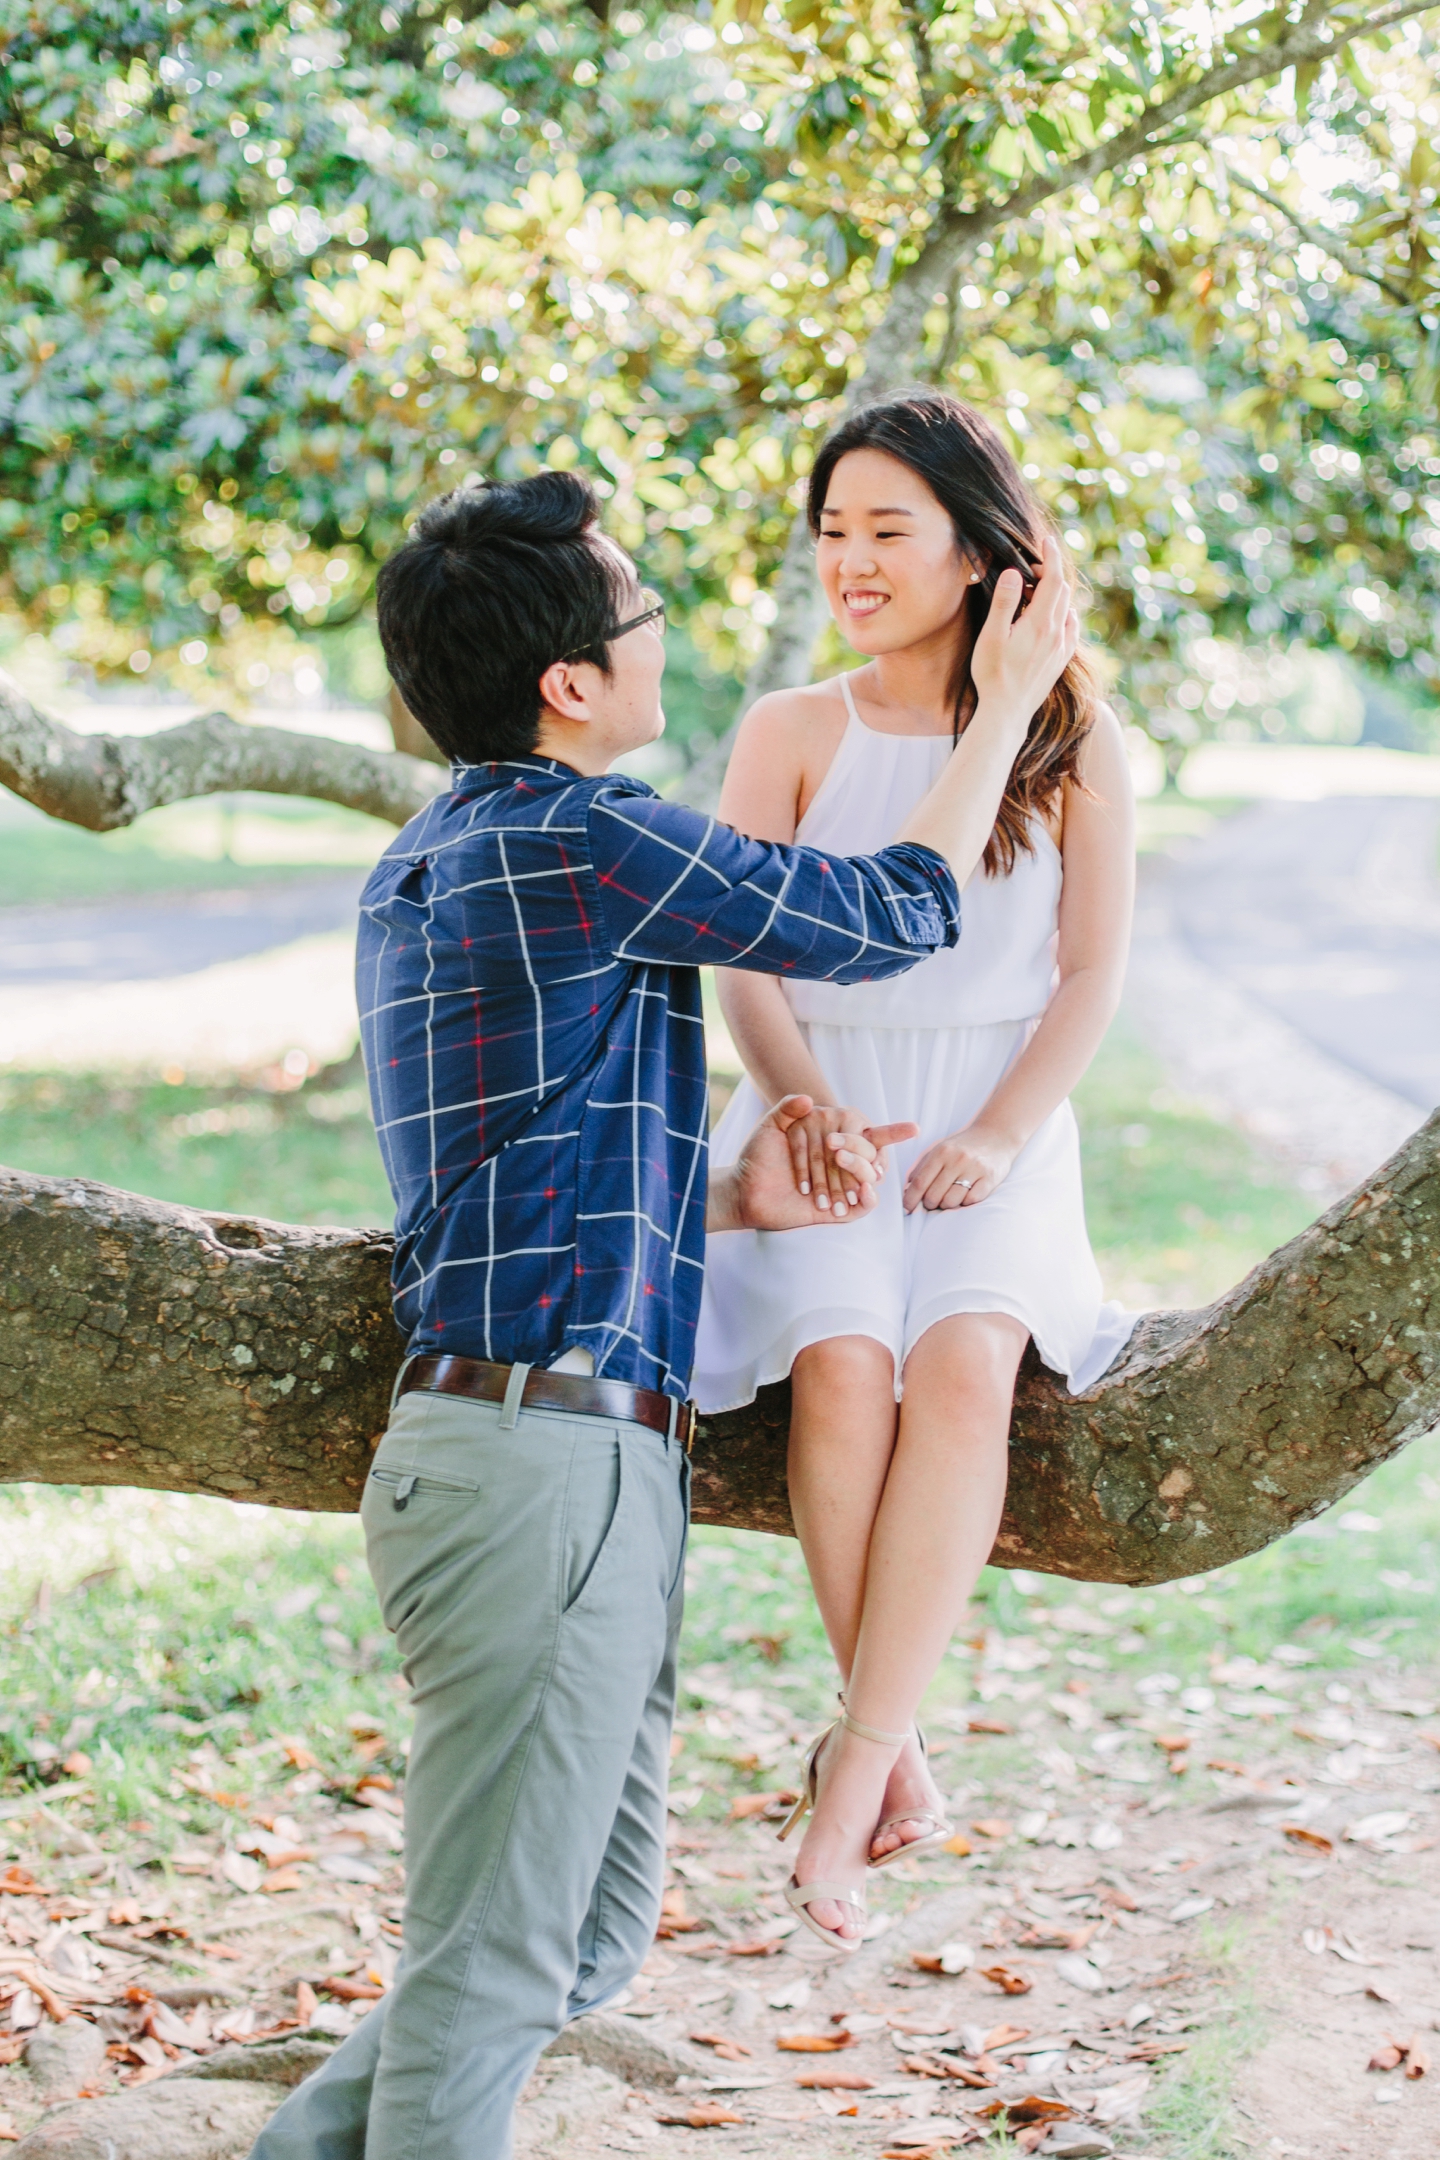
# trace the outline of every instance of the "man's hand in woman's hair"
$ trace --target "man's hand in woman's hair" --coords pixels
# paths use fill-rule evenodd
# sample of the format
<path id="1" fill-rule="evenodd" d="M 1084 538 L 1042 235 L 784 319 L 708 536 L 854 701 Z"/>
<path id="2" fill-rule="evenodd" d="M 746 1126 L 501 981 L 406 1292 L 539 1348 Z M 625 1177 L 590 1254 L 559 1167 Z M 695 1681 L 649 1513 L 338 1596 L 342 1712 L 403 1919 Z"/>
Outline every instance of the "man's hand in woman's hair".
<path id="1" fill-rule="evenodd" d="M 1007 568 L 998 579 L 988 616 L 975 642 L 970 666 L 978 701 L 1004 708 L 1027 720 L 1038 711 L 1077 650 L 1080 621 L 1057 542 L 1048 534 L 1043 545 L 1041 574 L 1022 612 L 1025 584 L 1019 569 Z"/>

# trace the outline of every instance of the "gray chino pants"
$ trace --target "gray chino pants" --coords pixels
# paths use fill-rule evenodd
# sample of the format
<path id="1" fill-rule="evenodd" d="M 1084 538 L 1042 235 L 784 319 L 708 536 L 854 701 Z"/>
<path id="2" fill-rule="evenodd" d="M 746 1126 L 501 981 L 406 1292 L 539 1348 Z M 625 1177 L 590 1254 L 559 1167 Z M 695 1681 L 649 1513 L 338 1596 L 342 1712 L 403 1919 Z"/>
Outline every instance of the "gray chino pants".
<path id="1" fill-rule="evenodd" d="M 321 2069 L 289 2096 L 258 2139 L 251 2160 L 506 2160 L 513 2105 L 543 2048 L 568 2020 L 613 1998 L 648 1953 L 658 1917 L 688 1502 L 688 1466 L 679 1443 L 629 1423 L 522 1410 L 506 1430 L 501 1407 L 418 1392 L 401 1398 L 376 1456 L 361 1509 L 385 1623 L 396 1634 L 415 1701 L 415 1730 L 407 1781 L 405 1949 L 394 1987 Z"/>

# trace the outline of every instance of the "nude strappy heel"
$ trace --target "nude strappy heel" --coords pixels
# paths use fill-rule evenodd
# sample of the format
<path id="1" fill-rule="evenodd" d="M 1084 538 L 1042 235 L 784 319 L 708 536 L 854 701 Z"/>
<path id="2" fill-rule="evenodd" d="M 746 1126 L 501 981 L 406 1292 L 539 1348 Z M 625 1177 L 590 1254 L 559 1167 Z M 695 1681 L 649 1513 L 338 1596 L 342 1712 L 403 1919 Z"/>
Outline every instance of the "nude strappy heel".
<path id="1" fill-rule="evenodd" d="M 863 1928 L 867 1910 L 864 1896 L 852 1886 L 821 1881 L 800 1886 L 792 1876 L 783 1893 L 787 1903 L 808 1930 L 833 1949 L 850 1954 L 860 1947 L 861 1935 L 848 1939 L 815 1920 L 808 1909 L 811 1904 L 820 1901 L 832 1901 L 850 1909 L 859 1927 Z"/>
<path id="2" fill-rule="evenodd" d="M 819 1881 L 801 1886 L 793 1876 L 783 1892 L 787 1903 L 811 1933 L 834 1949 L 848 1954 L 860 1946 L 861 1935 L 848 1940 L 815 1920 L 809 1910 L 811 1903 L 833 1901 L 855 1913 L 857 1925 L 863 1928 L 867 1908 L 863 1893 L 853 1886 Z M 806 1789 L 778 1834 L 784 1839 L 815 1803 L 819 1757 L 829 1736 L 840 1726 L 860 1737 L 887 1747 L 902 1747 L 909 1734 L 896 1734 L 868 1726 L 852 1717 L 842 1700 L 841 1718 L 825 1730 L 813 1745 L 806 1765 Z"/>
<path id="3" fill-rule="evenodd" d="M 794 1829 L 814 1807 L 817 1793 L 818 1762 L 826 1742 L 841 1725 L 858 1736 L 879 1744 L 899 1747 L 904 1744 L 909 1734 L 895 1735 L 860 1723 L 851 1716 L 841 1696 L 842 1716 L 825 1729 L 812 1745 L 806 1763 L 804 1791 L 777 1833 L 778 1841 L 785 1841 Z"/>
<path id="4" fill-rule="evenodd" d="M 867 1864 L 871 1869 L 878 1869 L 907 1856 L 913 1857 L 940 1849 L 955 1836 L 955 1827 L 940 1810 L 922 1805 L 890 1815 L 877 1824 L 872 1840 L 899 1823 L 916 1820 L 929 1822 L 933 1827 L 919 1837 L 902 1843 L 891 1851 L 877 1858 L 870 1859 Z M 915 1731 L 923 1757 L 928 1761 L 928 1747 L 923 1730 L 917 1724 Z"/>

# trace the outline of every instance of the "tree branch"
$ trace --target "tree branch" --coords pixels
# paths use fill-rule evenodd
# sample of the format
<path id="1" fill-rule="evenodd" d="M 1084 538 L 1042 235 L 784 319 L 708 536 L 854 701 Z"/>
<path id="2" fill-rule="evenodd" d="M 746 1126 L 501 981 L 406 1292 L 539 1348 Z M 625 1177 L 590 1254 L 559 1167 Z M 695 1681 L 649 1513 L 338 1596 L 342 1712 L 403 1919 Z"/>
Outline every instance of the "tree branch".
<path id="1" fill-rule="evenodd" d="M 1145 108 L 1135 120 L 1091 150 L 1030 181 L 1001 200 L 983 202 L 965 210 L 952 207 L 943 211 L 920 253 L 896 281 L 891 307 L 867 345 L 865 367 L 852 392 L 852 404 L 882 393 L 904 375 L 914 360 L 931 292 L 945 284 L 957 260 L 999 226 L 1025 216 L 1044 202 L 1154 149 L 1153 138 L 1190 113 L 1250 83 L 1330 55 L 1359 36 L 1371 34 L 1433 8 L 1436 0 L 1394 0 L 1363 19 L 1333 21 L 1314 13 L 1270 43 L 1218 65 Z"/>
<path id="2" fill-rule="evenodd" d="M 1414 312 L 1424 303 L 1366 266 L 1362 258 L 1336 242 L 1321 230 L 1303 221 L 1278 197 L 1256 183 L 1231 170 L 1226 174 L 1230 183 L 1257 198 L 1277 213 L 1302 240 L 1338 263 L 1353 276 L 1367 280 L 1400 306 Z"/>
<path id="3" fill-rule="evenodd" d="M 9 677 L 0 673 L 0 784 L 55 818 L 96 831 L 114 830 L 161 805 L 212 794 L 246 791 L 317 798 L 363 812 L 401 827 L 446 784 L 433 765 L 399 754 L 374 753 L 355 746 L 281 729 L 241 725 L 218 711 L 149 736 L 82 735 L 36 711 Z"/>
<path id="4" fill-rule="evenodd" d="M 1002 199 L 942 209 L 918 255 L 897 275 L 885 316 L 866 344 L 864 365 L 846 397 L 846 412 L 901 385 L 913 371 L 933 293 L 950 285 L 961 260 L 998 227 L 1029 214 L 1046 201 L 1162 146 L 1153 139 L 1198 109 L 1250 83 L 1332 54 L 1358 36 L 1374 33 L 1433 8 L 1436 0 L 1396 0 L 1363 18 L 1330 20 L 1330 11 L 1311 6 L 1304 19 L 1267 44 L 1219 64 L 1149 106 L 1135 120 L 1091 150 L 1030 181 Z M 825 610 L 812 573 L 809 532 L 803 516 L 796 516 L 775 588 L 778 610 L 766 647 L 750 670 L 738 707 L 736 723 L 761 695 L 806 681 Z M 689 775 L 695 799 L 714 798 L 734 737 L 733 726 Z"/>
<path id="5" fill-rule="evenodd" d="M 1010 1492 L 993 1560 L 1081 1579 L 1147 1583 L 1205 1571 L 1259 1548 L 1342 1497 L 1362 1476 L 1440 1420 L 1440 1113 L 1372 1177 L 1207 1310 L 1148 1315 L 1115 1367 L 1080 1398 L 1029 1359 L 1012 1418 Z M 298 1227 L 183 1209 L 87 1182 L 0 1171 L 0 1479 L 145 1486 L 213 1493 L 292 1508 L 351 1509 L 357 1505 L 403 1346 L 389 1315 L 390 1236 L 381 1232 Z M 697 1520 L 787 1534 L 791 1530 L 785 1480 L 789 1388 L 777 1386 L 744 1410 L 704 1419 L 694 1453 Z"/>

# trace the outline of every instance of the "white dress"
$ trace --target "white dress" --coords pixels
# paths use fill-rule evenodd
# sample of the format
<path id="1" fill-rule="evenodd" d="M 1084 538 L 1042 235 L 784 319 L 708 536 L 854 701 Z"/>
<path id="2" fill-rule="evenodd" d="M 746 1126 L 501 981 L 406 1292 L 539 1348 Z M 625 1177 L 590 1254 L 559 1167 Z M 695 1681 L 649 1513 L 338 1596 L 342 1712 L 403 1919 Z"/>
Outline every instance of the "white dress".
<path id="1" fill-rule="evenodd" d="M 718 1412 L 753 1401 L 757 1388 L 785 1377 L 802 1347 L 844 1334 L 874 1338 L 892 1351 L 898 1399 L 905 1358 L 925 1330 L 950 1314 L 1000 1312 L 1029 1329 L 1043 1361 L 1079 1393 L 1101 1375 L 1128 1338 L 1136 1317 L 1106 1303 L 1085 1225 L 1077 1126 L 1068 1099 L 1045 1118 L 993 1195 L 969 1207 L 905 1214 L 900 1201 L 906 1173 L 924 1149 L 969 1124 L 1026 1044 L 1053 991 L 1062 864 L 1053 840 L 1037 823 L 1034 853 L 1019 852 L 1011 875 L 992 879 L 978 868 L 963 891 L 960 941 L 890 980 L 848 987 L 787 981 L 782 986 L 835 1105 L 855 1106 L 876 1122 L 915 1120 L 920 1137 L 895 1151 L 874 1212 L 847 1225 L 786 1232 L 731 1232 L 709 1238 L 692 1392 L 702 1411 Z M 949 737 L 882 735 L 860 721 L 848 676 L 839 678 L 849 722 L 830 769 L 797 830 L 797 842 L 842 855 L 872 854 L 892 839 L 951 755 Z M 748 1078 L 742 1080 L 711 1138 L 714 1163 L 729 1164 L 766 1107 Z"/>

